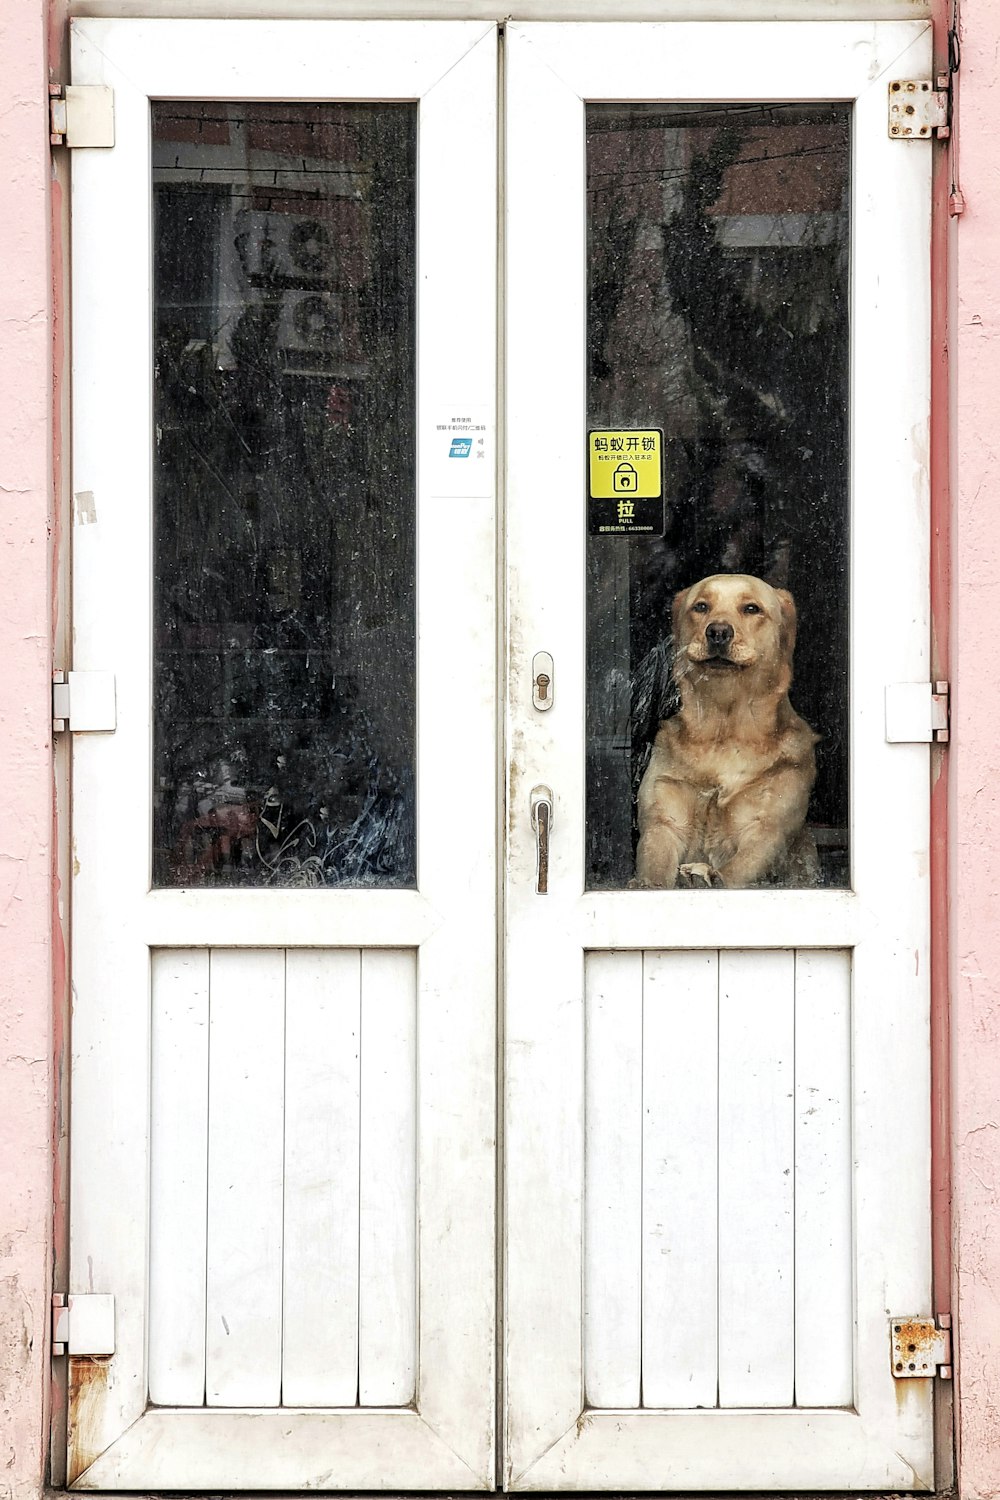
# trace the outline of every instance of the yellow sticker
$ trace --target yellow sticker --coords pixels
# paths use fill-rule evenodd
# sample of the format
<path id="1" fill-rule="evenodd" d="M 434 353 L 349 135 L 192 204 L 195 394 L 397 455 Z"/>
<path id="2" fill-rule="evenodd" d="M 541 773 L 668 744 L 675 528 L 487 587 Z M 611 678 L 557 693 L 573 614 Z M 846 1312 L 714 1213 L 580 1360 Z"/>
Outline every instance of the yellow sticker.
<path id="1" fill-rule="evenodd" d="M 632 429 L 628 430 L 594 430 L 589 432 L 589 495 L 596 499 L 632 499 L 659 498 L 662 492 L 661 463 L 662 433 L 657 429 Z"/>

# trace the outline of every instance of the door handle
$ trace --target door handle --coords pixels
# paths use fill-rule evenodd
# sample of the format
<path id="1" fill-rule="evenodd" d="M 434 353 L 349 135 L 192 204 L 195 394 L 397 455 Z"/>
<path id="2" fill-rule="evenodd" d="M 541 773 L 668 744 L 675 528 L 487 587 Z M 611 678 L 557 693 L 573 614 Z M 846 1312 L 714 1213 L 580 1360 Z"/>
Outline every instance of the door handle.
<path id="1" fill-rule="evenodd" d="M 549 835 L 552 817 L 553 799 L 551 790 L 545 786 L 535 786 L 530 795 L 531 823 L 536 835 L 536 894 L 546 894 L 548 889 L 549 852 Z"/>

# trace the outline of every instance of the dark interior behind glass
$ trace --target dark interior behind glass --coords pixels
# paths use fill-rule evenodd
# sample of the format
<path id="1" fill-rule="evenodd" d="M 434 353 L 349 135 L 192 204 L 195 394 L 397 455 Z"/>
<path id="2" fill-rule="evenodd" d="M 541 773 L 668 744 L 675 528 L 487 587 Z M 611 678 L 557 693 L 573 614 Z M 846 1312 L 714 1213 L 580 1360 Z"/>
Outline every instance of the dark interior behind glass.
<path id="1" fill-rule="evenodd" d="M 413 886 L 415 879 L 415 601 L 415 105 L 155 103 L 153 109 L 155 322 L 154 885 Z"/>
<path id="2" fill-rule="evenodd" d="M 818 885 L 849 885 L 848 828 L 848 445 L 850 193 L 851 118 L 848 104 L 594 104 L 587 107 L 588 298 L 588 429 L 663 429 L 666 535 L 588 537 L 587 742 L 587 877 L 590 888 L 625 888 L 635 870 L 636 793 L 658 724 L 678 708 L 671 675 L 671 605 L 676 592 L 713 573 L 749 574 L 792 592 L 799 615 L 791 703 L 817 734 L 817 775 L 806 823 L 819 854 Z"/>

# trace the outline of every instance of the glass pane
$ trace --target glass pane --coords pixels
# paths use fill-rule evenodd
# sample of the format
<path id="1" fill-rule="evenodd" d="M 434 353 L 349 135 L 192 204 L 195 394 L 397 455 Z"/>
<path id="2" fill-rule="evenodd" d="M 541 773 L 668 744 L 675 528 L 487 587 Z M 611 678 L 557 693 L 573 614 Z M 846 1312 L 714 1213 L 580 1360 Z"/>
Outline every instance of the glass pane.
<path id="1" fill-rule="evenodd" d="M 414 290 L 416 105 L 155 103 L 153 107 L 155 314 L 154 885 L 407 887 L 414 884 L 415 593 Z"/>
<path id="2" fill-rule="evenodd" d="M 588 423 L 591 458 L 589 499 L 587 693 L 587 862 L 590 888 L 848 885 L 848 353 L 850 108 L 847 104 L 598 105 L 587 107 L 588 219 Z M 643 467 L 662 435 L 662 500 L 633 498 L 658 492 L 660 462 Z"/>

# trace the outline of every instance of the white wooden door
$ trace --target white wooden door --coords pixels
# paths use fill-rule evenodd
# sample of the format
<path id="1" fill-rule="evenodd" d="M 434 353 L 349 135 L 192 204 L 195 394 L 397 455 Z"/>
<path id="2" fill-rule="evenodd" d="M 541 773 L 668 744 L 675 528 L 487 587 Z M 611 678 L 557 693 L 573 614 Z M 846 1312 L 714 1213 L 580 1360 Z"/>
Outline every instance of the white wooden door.
<path id="1" fill-rule="evenodd" d="M 115 675 L 118 727 L 74 737 L 71 1293 L 114 1296 L 114 1357 L 70 1359 L 69 1483 L 80 1489 L 481 1489 L 493 1486 L 495 1154 L 495 718 L 494 535 L 496 36 L 487 23 L 78 21 L 73 28 L 73 82 L 114 90 L 115 146 L 73 155 L 74 668 Z M 313 808 L 294 805 L 293 776 L 325 742 L 332 750 Z M 412 763 L 378 781 L 404 721 L 417 727 L 414 844 Z M 381 523 L 416 492 L 416 535 Z M 381 393 L 370 377 L 402 349 L 403 376 Z M 181 724 L 191 750 L 185 771 L 171 761 Z M 334 657 L 345 633 L 358 647 L 352 665 Z M 308 519 L 290 541 L 282 528 L 298 508 Z M 292 681 L 304 707 L 280 709 Z M 379 807 L 397 842 L 372 825 Z"/>
<path id="2" fill-rule="evenodd" d="M 901 1489 L 933 1487 L 931 1382 L 892 1379 L 888 1315 L 929 1307 L 927 746 L 886 743 L 885 686 L 928 679 L 927 532 L 929 145 L 891 140 L 886 119 L 889 81 L 930 76 L 930 26 L 917 23 L 510 25 L 507 34 L 507 413 L 510 654 L 505 1164 L 507 1247 L 505 1298 L 506 1482 L 511 1489 L 549 1491 Z M 708 575 L 762 575 L 791 588 L 800 612 L 793 705 L 822 733 L 811 821 L 823 871 L 795 889 L 630 888 L 637 723 L 628 690 L 685 642 L 683 616 L 671 648 L 671 611 L 716 607 L 691 588 Z M 662 430 L 665 518 L 631 537 L 629 504 L 588 537 L 588 429 L 623 462 Z M 531 802 L 552 792 L 546 894 L 539 893 Z M 799 341 L 806 362 L 800 375 L 784 350 Z M 827 283 L 817 292 L 808 266 L 823 261 Z M 536 654 L 549 681 L 539 703 Z M 658 622 L 636 611 L 659 600 Z M 819 534 L 800 523 L 812 506 Z"/>

